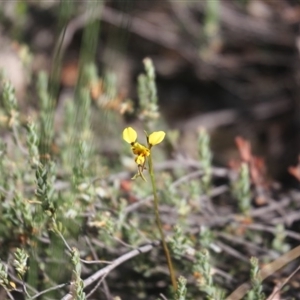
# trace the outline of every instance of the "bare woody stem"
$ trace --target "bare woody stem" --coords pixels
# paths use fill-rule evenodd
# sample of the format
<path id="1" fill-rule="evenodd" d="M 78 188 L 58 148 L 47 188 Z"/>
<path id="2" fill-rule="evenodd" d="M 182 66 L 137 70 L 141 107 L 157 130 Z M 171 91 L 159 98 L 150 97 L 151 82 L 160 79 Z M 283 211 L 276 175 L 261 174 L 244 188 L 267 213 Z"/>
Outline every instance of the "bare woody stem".
<path id="1" fill-rule="evenodd" d="M 159 230 L 163 247 L 167 261 L 169 271 L 172 284 L 175 292 L 177 289 L 177 283 L 175 275 L 169 250 L 166 242 L 165 239 L 159 212 L 158 198 L 157 193 L 155 178 L 154 174 L 152 161 L 152 157 L 151 152 L 148 158 L 148 162 L 149 172 L 150 176 L 152 185 L 154 200 L 154 209 L 157 226 Z"/>

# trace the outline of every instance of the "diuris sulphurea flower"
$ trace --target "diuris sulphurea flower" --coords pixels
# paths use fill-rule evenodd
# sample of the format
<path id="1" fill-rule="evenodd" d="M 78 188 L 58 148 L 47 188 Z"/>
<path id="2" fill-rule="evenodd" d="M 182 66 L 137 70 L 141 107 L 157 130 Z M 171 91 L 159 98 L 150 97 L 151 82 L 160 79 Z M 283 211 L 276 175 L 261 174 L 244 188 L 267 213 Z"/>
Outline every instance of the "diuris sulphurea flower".
<path id="1" fill-rule="evenodd" d="M 159 200 L 158 198 L 154 172 L 153 167 L 151 151 L 152 147 L 162 142 L 165 136 L 165 132 L 161 131 L 154 132 L 149 135 L 145 132 L 147 140 L 147 146 L 141 144 L 137 142 L 137 133 L 132 127 L 128 127 L 123 130 L 123 139 L 131 145 L 131 149 L 134 155 L 136 155 L 135 162 L 138 167 L 138 173 L 131 179 L 134 179 L 140 176 L 146 182 L 143 172 L 145 168 L 145 163 L 147 159 L 148 161 L 149 172 L 153 193 L 153 198 L 154 208 L 156 223 L 158 227 L 160 234 L 162 243 L 167 261 L 171 280 L 174 291 L 175 293 L 177 290 L 177 283 L 175 274 L 170 253 L 165 239 L 162 225 L 159 213 Z"/>
<path id="2" fill-rule="evenodd" d="M 138 173 L 131 179 L 134 179 L 138 177 L 138 176 L 142 177 L 142 178 L 145 182 L 146 180 L 143 174 L 145 167 L 146 158 L 151 154 L 151 148 L 156 145 L 160 143 L 164 139 L 165 135 L 165 132 L 161 131 L 154 132 L 152 133 L 148 136 L 146 132 L 147 143 L 147 147 L 137 142 L 137 134 L 135 130 L 131 127 L 128 127 L 124 129 L 123 134 L 123 138 L 125 141 L 131 145 L 131 149 L 134 155 L 136 155 L 135 160 L 136 163 L 138 167 Z"/>

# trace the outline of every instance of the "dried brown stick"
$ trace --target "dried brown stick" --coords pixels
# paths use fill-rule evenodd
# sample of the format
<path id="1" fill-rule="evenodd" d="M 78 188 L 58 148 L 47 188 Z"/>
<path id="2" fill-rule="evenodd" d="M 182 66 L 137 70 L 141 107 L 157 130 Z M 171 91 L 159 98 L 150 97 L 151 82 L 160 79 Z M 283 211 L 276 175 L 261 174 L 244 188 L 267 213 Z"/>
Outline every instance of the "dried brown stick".
<path id="1" fill-rule="evenodd" d="M 300 256 L 300 246 L 297 246 L 297 247 L 289 251 L 263 268 L 259 271 L 258 276 L 260 276 L 261 280 L 264 280 L 271 275 L 286 265 Z M 247 283 L 244 283 L 240 286 L 232 293 L 225 299 L 227 300 L 237 300 L 242 299 L 242 298 L 247 292 L 251 286 L 250 282 L 245 282 Z"/>
<path id="2" fill-rule="evenodd" d="M 212 129 L 233 124 L 237 122 L 239 118 L 239 111 L 234 109 L 224 109 L 226 110 L 221 110 L 198 115 L 187 120 L 180 122 L 176 122 L 176 126 L 181 129 L 187 131 L 203 126 L 207 129 Z M 292 109 L 292 103 L 287 99 L 279 99 L 281 100 L 273 101 L 270 103 L 263 103 L 256 105 L 250 109 L 250 113 L 253 115 L 256 120 L 265 120 L 275 116 L 280 115 Z"/>
<path id="3" fill-rule="evenodd" d="M 275 296 L 284 286 L 300 269 L 300 264 L 280 285 L 276 287 L 272 293 L 267 299 L 268 300 L 272 300 Z"/>

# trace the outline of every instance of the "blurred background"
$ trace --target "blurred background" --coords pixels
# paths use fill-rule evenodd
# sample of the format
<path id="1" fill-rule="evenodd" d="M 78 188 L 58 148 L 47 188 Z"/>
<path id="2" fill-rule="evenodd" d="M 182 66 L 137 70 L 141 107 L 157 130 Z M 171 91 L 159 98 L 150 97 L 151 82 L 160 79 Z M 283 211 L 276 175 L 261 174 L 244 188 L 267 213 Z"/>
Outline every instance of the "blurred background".
<path id="1" fill-rule="evenodd" d="M 136 86 L 138 74 L 143 70 L 143 59 L 150 56 L 156 69 L 159 100 L 163 118 L 169 128 L 180 130 L 180 140 L 174 151 L 182 155 L 193 156 L 196 150 L 196 138 L 198 127 L 206 127 L 211 133 L 215 164 L 225 165 L 236 155 L 235 136 L 242 136 L 250 141 L 256 155 L 264 157 L 271 177 L 291 184 L 291 179 L 287 174 L 287 167 L 297 162 L 299 150 L 299 82 L 300 78 L 299 59 L 300 41 L 299 36 L 300 2 L 295 0 L 283 0 L 279 1 L 263 0 L 156 1 L 152 0 L 146 1 L 29 1 L 1 1 L 0 12 L 0 67 L 4 68 L 16 89 L 19 104 L 25 114 L 33 114 L 38 106 L 35 84 L 37 75 L 42 70 L 47 72 L 51 78 L 56 121 L 55 126 L 59 126 L 61 104 L 75 93 L 83 64 L 94 62 L 98 77 L 106 78 L 113 90 L 112 102 L 102 109 L 114 109 L 114 106 L 125 107 L 121 120 L 110 120 L 106 114 L 99 116 L 100 127 L 109 126 L 123 128 L 125 122 L 137 122 L 128 108 L 138 106 Z M 90 89 L 95 103 L 100 96 L 102 86 L 100 82 Z M 102 150 L 111 154 L 118 149 L 110 142 L 110 148 Z"/>

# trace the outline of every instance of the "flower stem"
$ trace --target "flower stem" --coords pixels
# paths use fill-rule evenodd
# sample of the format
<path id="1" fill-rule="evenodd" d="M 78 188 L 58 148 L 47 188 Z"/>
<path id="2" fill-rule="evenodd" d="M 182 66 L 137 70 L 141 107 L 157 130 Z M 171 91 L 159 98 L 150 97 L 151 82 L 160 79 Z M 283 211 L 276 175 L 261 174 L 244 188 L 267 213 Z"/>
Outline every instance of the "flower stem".
<path id="1" fill-rule="evenodd" d="M 177 283 L 175 275 L 169 250 L 166 242 L 165 239 L 159 212 L 158 200 L 157 191 L 155 180 L 154 172 L 153 170 L 152 157 L 151 152 L 148 158 L 148 162 L 149 172 L 150 176 L 152 185 L 154 200 L 154 209 L 157 226 L 159 230 L 163 247 L 167 261 L 169 271 L 172 284 L 174 291 L 178 290 L 177 289 Z"/>

